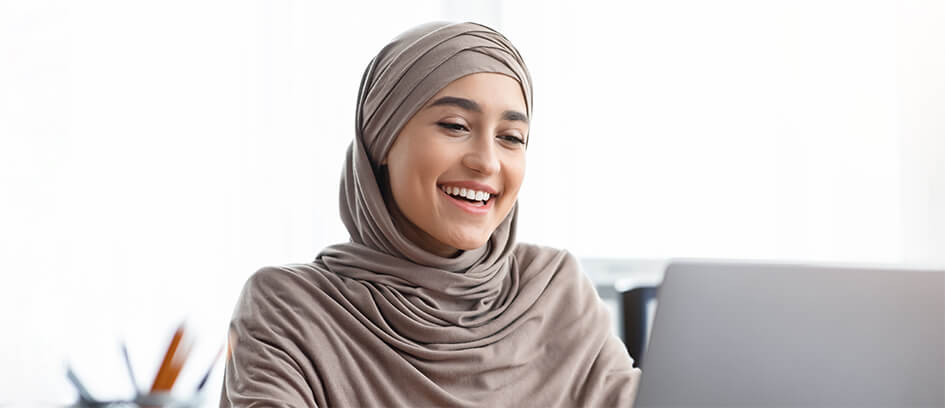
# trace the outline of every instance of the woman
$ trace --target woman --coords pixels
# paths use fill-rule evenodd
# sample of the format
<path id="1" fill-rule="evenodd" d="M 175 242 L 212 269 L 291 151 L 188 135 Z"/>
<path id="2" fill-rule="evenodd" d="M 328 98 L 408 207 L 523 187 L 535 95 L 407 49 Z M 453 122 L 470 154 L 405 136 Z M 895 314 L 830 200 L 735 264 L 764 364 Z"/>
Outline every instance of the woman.
<path id="1" fill-rule="evenodd" d="M 246 284 L 231 321 L 231 357 L 227 363 L 221 406 L 253 407 L 258 406 L 631 406 L 639 375 L 622 343 L 611 332 L 607 311 L 573 255 L 565 251 L 515 242 L 517 195 L 523 179 L 532 105 L 531 78 L 517 50 L 500 34 L 482 25 L 433 23 L 410 29 L 381 50 L 364 72 L 358 98 L 356 136 L 348 150 L 341 185 L 341 213 L 351 241 L 324 249 L 313 263 L 260 269 Z"/>

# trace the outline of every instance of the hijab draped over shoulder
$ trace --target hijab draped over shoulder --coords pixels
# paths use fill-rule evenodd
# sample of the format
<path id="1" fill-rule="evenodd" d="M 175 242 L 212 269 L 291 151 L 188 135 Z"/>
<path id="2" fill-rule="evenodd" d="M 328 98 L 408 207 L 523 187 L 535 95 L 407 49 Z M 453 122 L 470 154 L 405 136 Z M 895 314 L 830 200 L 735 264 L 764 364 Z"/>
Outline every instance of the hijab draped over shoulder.
<path id="1" fill-rule="evenodd" d="M 382 196 L 378 168 L 404 124 L 437 92 L 454 80 L 473 73 L 487 72 L 505 74 L 520 82 L 530 118 L 532 109 L 531 78 L 519 53 L 504 36 L 487 27 L 472 23 L 451 24 L 433 23 L 414 28 L 396 38 L 371 61 L 363 75 L 358 96 L 355 137 L 347 151 L 340 189 L 340 210 L 351 241 L 325 248 L 312 263 L 263 268 L 247 280 L 230 323 L 230 350 L 221 398 L 221 407 L 319 406 L 363 407 L 594 406 L 630 406 L 640 377 L 622 343 L 613 334 L 608 313 L 573 255 L 565 251 L 515 242 L 517 203 L 483 247 L 447 259 L 421 249 L 397 229 Z"/>

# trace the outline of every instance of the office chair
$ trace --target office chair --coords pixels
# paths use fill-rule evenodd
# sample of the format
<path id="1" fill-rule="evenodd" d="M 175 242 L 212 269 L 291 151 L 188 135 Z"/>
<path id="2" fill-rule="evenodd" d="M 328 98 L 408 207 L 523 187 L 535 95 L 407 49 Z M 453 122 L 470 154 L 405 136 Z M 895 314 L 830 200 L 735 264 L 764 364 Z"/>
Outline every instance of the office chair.
<path id="1" fill-rule="evenodd" d="M 655 306 L 655 302 L 650 302 L 656 299 L 659 286 L 644 286 L 621 292 L 622 317 L 623 321 L 623 338 L 629 353 L 634 361 L 634 367 L 641 367 L 651 327 L 649 308 Z"/>

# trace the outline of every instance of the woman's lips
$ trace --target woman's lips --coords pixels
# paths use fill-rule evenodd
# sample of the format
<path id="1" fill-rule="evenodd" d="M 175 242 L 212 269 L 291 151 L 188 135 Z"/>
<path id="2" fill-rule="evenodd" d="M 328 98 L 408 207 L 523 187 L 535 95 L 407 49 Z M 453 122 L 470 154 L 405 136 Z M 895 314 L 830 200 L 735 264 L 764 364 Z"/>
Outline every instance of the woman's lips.
<path id="1" fill-rule="evenodd" d="M 443 190 L 438 188 L 439 193 L 447 200 L 467 212 L 474 215 L 481 215 L 486 214 L 490 211 L 494 204 L 495 196 L 490 197 L 486 202 L 486 204 L 481 206 L 477 206 L 463 199 L 449 195 Z"/>

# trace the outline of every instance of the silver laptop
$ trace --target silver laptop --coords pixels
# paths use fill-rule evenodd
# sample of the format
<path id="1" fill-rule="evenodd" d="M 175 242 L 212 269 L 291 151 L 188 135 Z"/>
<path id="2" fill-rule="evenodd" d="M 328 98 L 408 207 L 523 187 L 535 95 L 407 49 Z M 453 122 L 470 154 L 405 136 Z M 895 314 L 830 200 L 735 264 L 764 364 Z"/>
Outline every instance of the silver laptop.
<path id="1" fill-rule="evenodd" d="M 642 378 L 635 407 L 945 407 L 945 271 L 859 267 L 841 267 L 684 261 L 669 264 L 660 291 L 650 339 L 642 363 Z"/>

